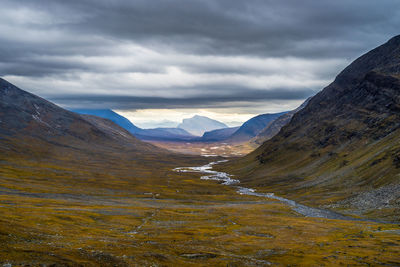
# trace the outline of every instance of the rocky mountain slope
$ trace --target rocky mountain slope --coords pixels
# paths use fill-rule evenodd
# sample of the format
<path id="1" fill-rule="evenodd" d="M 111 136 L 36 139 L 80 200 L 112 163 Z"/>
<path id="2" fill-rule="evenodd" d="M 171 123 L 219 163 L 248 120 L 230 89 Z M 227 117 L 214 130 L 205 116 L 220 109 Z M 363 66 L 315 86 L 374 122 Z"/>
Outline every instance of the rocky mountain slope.
<path id="1" fill-rule="evenodd" d="M 204 116 L 203 116 L 196 115 L 191 118 L 185 119 L 183 119 L 182 123 L 178 125 L 178 129 L 179 128 L 183 129 L 192 134 L 197 136 L 201 136 L 206 132 L 214 130 L 223 128 L 227 128 L 228 126 L 216 120 L 214 120 Z"/>
<path id="2" fill-rule="evenodd" d="M 320 205 L 362 213 L 367 216 L 385 218 L 392 220 L 400 220 L 400 191 L 394 190 L 400 183 L 400 109 L 400 36 L 396 36 L 387 42 L 357 59 L 340 73 L 332 83 L 311 99 L 306 107 L 295 114 L 289 124 L 282 128 L 278 134 L 246 157 L 231 164 L 229 168 L 241 177 L 242 182 L 257 186 L 262 190 L 272 190 L 288 197 L 314 205 Z"/>
<path id="3" fill-rule="evenodd" d="M 280 113 L 264 114 L 254 117 L 247 121 L 231 136 L 225 141 L 229 142 L 234 143 L 239 143 L 248 141 L 258 135 L 268 124 L 282 115 L 286 112 L 282 112 Z"/>

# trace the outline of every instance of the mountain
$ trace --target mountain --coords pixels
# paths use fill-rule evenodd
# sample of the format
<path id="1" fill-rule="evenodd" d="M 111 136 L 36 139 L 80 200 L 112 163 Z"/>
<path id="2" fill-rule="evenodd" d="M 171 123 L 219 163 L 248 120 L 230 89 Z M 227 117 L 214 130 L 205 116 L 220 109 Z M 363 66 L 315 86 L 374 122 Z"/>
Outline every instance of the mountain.
<path id="1" fill-rule="evenodd" d="M 162 128 L 146 129 L 142 129 L 136 126 L 126 118 L 113 111 L 109 109 L 72 109 L 71 111 L 81 114 L 93 115 L 110 120 L 122 127 L 139 139 L 148 141 L 149 140 L 174 141 L 185 141 L 191 139 L 195 137 L 183 129 L 177 128 Z"/>
<path id="2" fill-rule="evenodd" d="M 268 123 L 268 124 L 263 130 L 259 132 L 257 136 L 253 138 L 252 143 L 253 141 L 256 145 L 260 145 L 266 141 L 270 139 L 278 133 L 282 127 L 289 123 L 294 114 L 305 107 L 311 98 L 309 98 L 303 102 L 299 107 L 282 115 Z"/>
<path id="3" fill-rule="evenodd" d="M 215 129 L 228 128 L 228 126 L 216 120 L 214 120 L 204 116 L 195 115 L 195 116 L 191 118 L 183 119 L 182 123 L 178 125 L 178 129 L 179 128 L 183 129 L 192 134 L 198 136 L 202 136 L 205 132 L 215 130 Z"/>
<path id="4" fill-rule="evenodd" d="M 15 152 L 22 148 L 23 153 L 28 153 L 29 147 L 34 147 L 38 150 L 33 151 L 35 155 L 40 151 L 45 151 L 54 153 L 71 149 L 83 150 L 86 148 L 92 151 L 99 149 L 109 150 L 116 147 L 128 151 L 137 151 L 144 152 L 149 151 L 160 153 L 165 151 L 149 144 L 141 142 L 124 129 L 110 121 L 99 117 L 87 115 L 81 115 L 64 109 L 44 99 L 24 91 L 11 84 L 3 79 L 0 79 L 0 137 L 2 149 Z"/>
<path id="5" fill-rule="evenodd" d="M 238 143 L 242 142 L 246 142 L 254 137 L 258 134 L 272 121 L 276 119 L 280 116 L 286 113 L 287 112 L 280 112 L 282 113 L 263 114 L 252 118 L 244 123 L 232 136 L 227 139 L 228 142 Z"/>
<path id="6" fill-rule="evenodd" d="M 228 138 L 240 128 L 241 127 L 229 127 L 231 128 L 226 128 L 214 130 L 213 131 L 205 132 L 201 138 L 201 141 L 208 142 L 213 142 L 222 141 Z"/>
<path id="7" fill-rule="evenodd" d="M 111 120 L 115 123 L 128 131 L 133 134 L 141 130 L 140 128 L 136 126 L 130 121 L 126 118 L 113 111 L 109 109 L 71 109 L 71 111 L 81 114 L 93 115 Z"/>
<path id="8" fill-rule="evenodd" d="M 400 121 L 400 34 L 357 59 L 342 71 L 333 82 L 312 98 L 306 106 L 295 114 L 289 124 L 283 127 L 280 132 L 248 156 L 233 163 L 229 168 L 241 177 L 243 183 L 258 186 L 260 190 L 273 191 L 308 204 L 341 209 L 372 217 L 385 218 L 389 220 L 400 220 L 400 208 L 398 204 L 400 200 Z"/>

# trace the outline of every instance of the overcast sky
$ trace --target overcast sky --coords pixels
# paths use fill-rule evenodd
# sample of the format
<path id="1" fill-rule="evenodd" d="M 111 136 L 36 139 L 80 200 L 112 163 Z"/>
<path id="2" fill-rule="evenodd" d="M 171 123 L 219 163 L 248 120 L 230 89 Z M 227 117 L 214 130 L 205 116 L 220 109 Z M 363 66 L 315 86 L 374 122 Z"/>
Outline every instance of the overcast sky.
<path id="1" fill-rule="evenodd" d="M 339 0 L 331 1 L 301 0 L 272 1 L 264 0 L 135 0 L 130 1 L 110 0 L 0 0 L 0 76 L 20 87 L 69 108 L 111 108 L 120 112 L 142 127 L 150 127 L 160 124 L 167 125 L 197 113 L 219 119 L 231 125 L 237 124 L 256 114 L 293 109 L 309 96 L 313 95 L 331 82 L 339 71 L 360 55 L 400 33 L 400 1 L 396 0 Z"/>

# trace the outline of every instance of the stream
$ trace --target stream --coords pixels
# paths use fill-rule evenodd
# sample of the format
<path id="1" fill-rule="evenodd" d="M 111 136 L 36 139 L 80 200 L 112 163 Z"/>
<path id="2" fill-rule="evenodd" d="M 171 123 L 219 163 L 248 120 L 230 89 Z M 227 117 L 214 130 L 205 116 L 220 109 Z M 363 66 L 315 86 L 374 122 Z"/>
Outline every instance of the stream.
<path id="1" fill-rule="evenodd" d="M 351 220 L 360 220 L 354 218 L 348 217 L 332 211 L 310 207 L 300 204 L 292 200 L 277 196 L 272 193 L 258 193 L 255 189 L 239 186 L 240 181 L 232 178 L 232 175 L 224 172 L 219 172 L 212 169 L 214 165 L 229 161 L 227 160 L 222 160 L 220 161 L 212 162 L 203 166 L 195 167 L 179 167 L 174 169 L 174 171 L 181 172 L 188 172 L 201 173 L 206 174 L 200 178 L 206 180 L 214 180 L 219 182 L 224 185 L 233 186 L 237 188 L 237 193 L 244 195 L 248 195 L 272 199 L 276 200 L 289 206 L 295 211 L 300 214 L 307 217 L 313 217 L 330 219 Z"/>

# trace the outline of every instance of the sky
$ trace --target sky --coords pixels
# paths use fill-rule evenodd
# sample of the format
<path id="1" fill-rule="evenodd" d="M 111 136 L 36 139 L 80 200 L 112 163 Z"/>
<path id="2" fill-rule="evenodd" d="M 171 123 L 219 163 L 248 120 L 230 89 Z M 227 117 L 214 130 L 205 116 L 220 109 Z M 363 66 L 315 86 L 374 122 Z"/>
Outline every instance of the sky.
<path id="1" fill-rule="evenodd" d="M 328 0 L 285 0 L 130 0 L 66 0 L 0 0 L 0 76 L 23 89 L 48 99 L 66 108 L 110 108 L 126 116 L 139 127 L 174 126 L 184 118 L 199 114 L 220 120 L 231 126 L 235 126 L 257 114 L 278 112 L 295 108 L 305 100 L 327 86 L 344 67 L 359 56 L 400 33 L 400 1 L 396 0 Z"/>

